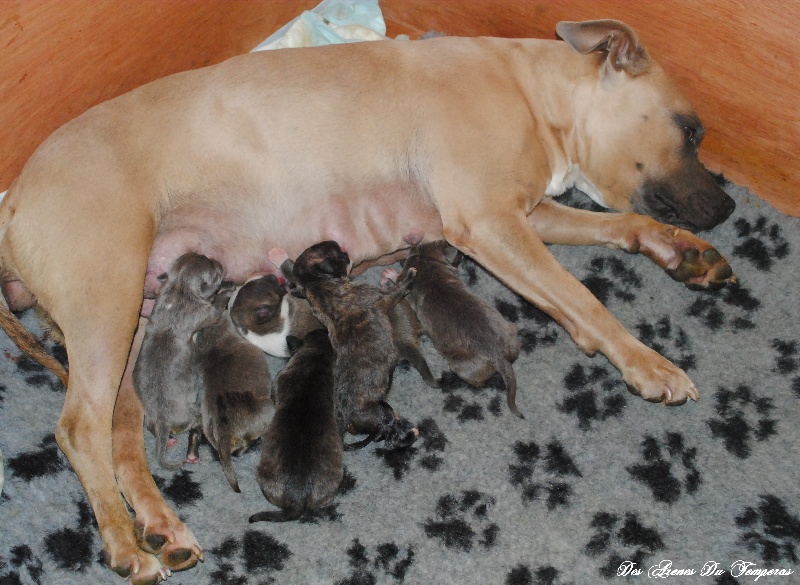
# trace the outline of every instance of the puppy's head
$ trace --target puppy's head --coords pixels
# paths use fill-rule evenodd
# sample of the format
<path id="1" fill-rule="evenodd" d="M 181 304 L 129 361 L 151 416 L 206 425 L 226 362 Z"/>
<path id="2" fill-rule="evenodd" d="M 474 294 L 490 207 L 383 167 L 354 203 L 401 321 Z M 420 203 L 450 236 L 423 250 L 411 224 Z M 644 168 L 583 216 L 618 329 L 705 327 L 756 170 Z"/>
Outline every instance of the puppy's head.
<path id="1" fill-rule="evenodd" d="M 268 275 L 248 281 L 236 292 L 230 307 L 230 315 L 234 323 L 240 330 L 251 331 L 262 335 L 278 331 L 282 328 L 283 324 L 280 318 L 282 303 L 286 290 L 274 275 Z"/>
<path id="2" fill-rule="evenodd" d="M 443 239 L 418 246 L 413 249 L 412 254 L 421 256 L 444 262 L 454 266 L 458 266 L 463 258 L 463 254 L 456 248 Z"/>
<path id="3" fill-rule="evenodd" d="M 171 284 L 171 288 L 180 290 L 185 294 L 209 301 L 213 299 L 223 282 L 224 271 L 222 265 L 217 261 L 202 255 L 191 252 L 180 256 L 173 264 L 166 275 L 162 275 L 159 279 Z"/>
<path id="4" fill-rule="evenodd" d="M 580 174 L 575 183 L 602 206 L 622 211 L 636 211 L 695 232 L 710 229 L 722 222 L 732 213 L 735 204 L 698 159 L 698 151 L 705 129 L 688 100 L 658 64 L 652 60 L 633 30 L 619 21 L 601 20 L 580 23 L 560 22 L 556 29 L 560 37 L 573 49 L 587 56 L 592 73 L 584 77 L 576 86 L 573 100 L 576 105 L 577 156 Z"/>
<path id="5" fill-rule="evenodd" d="M 308 248 L 295 260 L 293 270 L 296 279 L 303 284 L 347 277 L 350 265 L 350 259 L 347 253 L 334 241 L 323 241 Z"/>

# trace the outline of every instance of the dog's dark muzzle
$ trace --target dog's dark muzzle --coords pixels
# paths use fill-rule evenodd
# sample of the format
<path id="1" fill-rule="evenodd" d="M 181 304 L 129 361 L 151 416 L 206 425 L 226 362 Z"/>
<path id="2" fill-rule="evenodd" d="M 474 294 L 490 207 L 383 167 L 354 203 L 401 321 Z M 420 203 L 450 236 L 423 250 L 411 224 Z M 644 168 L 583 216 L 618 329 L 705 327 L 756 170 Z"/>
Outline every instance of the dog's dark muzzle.
<path id="1" fill-rule="evenodd" d="M 640 187 L 633 201 L 635 211 L 651 216 L 662 222 L 675 225 L 694 232 L 709 230 L 725 221 L 735 209 L 735 202 L 720 186 L 712 175 L 697 160 L 695 164 L 689 165 L 674 177 L 656 180 L 649 179 Z"/>

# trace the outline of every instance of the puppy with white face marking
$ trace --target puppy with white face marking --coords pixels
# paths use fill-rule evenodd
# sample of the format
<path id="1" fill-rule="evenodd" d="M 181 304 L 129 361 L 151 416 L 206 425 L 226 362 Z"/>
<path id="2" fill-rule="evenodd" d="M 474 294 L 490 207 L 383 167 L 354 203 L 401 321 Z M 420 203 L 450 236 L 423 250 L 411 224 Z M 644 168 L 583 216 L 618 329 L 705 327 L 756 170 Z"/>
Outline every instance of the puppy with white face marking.
<path id="1" fill-rule="evenodd" d="M 237 331 L 228 314 L 224 314 L 200 327 L 192 337 L 193 357 L 195 365 L 198 369 L 203 398 L 201 408 L 203 432 L 213 447 L 217 450 L 222 468 L 229 483 L 235 492 L 241 492 L 231 457 L 242 453 L 266 431 L 274 411 L 272 397 L 272 382 L 266 355 L 257 347 L 243 338 Z"/>
<path id="2" fill-rule="evenodd" d="M 160 278 L 164 283 L 156 300 L 145 331 L 140 352 L 133 371 L 134 386 L 144 408 L 146 426 L 156 437 L 158 462 L 166 469 L 179 469 L 183 464 L 167 462 L 166 451 L 169 435 L 190 431 L 189 449 L 186 457 L 191 461 L 196 461 L 202 424 L 198 383 L 192 360 L 191 338 L 203 322 L 220 317 L 220 310 L 211 304 L 222 283 L 224 270 L 217 261 L 195 253 L 188 253 L 178 258 L 168 272 Z"/>
<path id="3" fill-rule="evenodd" d="M 324 327 L 313 315 L 307 301 L 289 294 L 274 274 L 251 279 L 233 293 L 229 304 L 231 319 L 240 333 L 249 341 L 268 354 L 278 357 L 289 357 L 289 351 L 286 339 L 290 335 L 302 340 L 308 332 Z"/>
<path id="4" fill-rule="evenodd" d="M 389 313 L 407 292 L 414 275 L 412 270 L 406 273 L 406 278 L 390 289 L 383 290 L 364 282 L 352 282 L 348 276 L 350 258 L 335 241 L 324 241 L 308 248 L 294 262 L 292 276 L 316 316 L 327 329 L 336 355 L 334 373 L 337 419 L 340 433 L 367 434 L 367 439 L 346 447 L 361 447 L 373 441 L 385 439 L 387 449 L 407 447 L 415 441 L 419 433 L 397 416 L 385 400 L 389 390 L 393 371 L 400 359 L 393 336 Z"/>
<path id="5" fill-rule="evenodd" d="M 280 511 L 265 511 L 250 516 L 250 522 L 267 521 L 280 522 L 298 519 L 307 511 L 323 506 L 335 495 L 343 476 L 343 445 L 335 414 L 334 373 L 335 354 L 325 328 L 310 332 L 303 340 L 290 336 L 289 342 L 293 355 L 284 369 L 278 374 L 275 392 L 275 415 L 263 439 L 261 460 L 256 474 L 262 491 L 269 502 L 284 509 Z"/>
<path id="6" fill-rule="evenodd" d="M 508 407 L 517 417 L 524 418 L 515 403 L 517 384 L 512 364 L 519 357 L 520 345 L 516 327 L 504 319 L 499 311 L 471 292 L 458 276 L 454 263 L 460 253 L 444 240 L 414 247 L 399 276 L 401 280 L 408 271 L 416 271 L 409 298 L 425 330 L 438 352 L 444 357 L 455 374 L 474 386 L 482 386 L 494 373 L 499 373 L 505 383 Z M 383 275 L 391 276 L 386 270 Z"/>

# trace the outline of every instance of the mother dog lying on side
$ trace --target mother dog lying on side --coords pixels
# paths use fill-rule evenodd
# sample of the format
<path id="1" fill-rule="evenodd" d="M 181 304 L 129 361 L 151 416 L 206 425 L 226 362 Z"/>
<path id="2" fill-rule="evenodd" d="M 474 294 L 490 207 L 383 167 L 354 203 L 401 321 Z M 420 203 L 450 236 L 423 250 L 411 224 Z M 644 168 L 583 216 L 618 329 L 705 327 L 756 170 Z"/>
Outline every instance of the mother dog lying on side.
<path id="1" fill-rule="evenodd" d="M 0 308 L 0 324 L 31 351 L 31 338 L 10 312 L 38 303 L 63 333 L 70 364 L 68 391 L 55 436 L 82 482 L 95 513 L 110 567 L 136 584 L 153 583 L 203 558 L 199 545 L 162 498 L 149 473 L 144 454 L 141 407 L 131 386 L 131 372 L 160 275 L 182 253 L 192 250 L 220 261 L 229 279 L 241 282 L 253 274 L 273 270 L 265 252 L 279 245 L 292 257 L 321 240 L 337 240 L 356 264 L 388 262 L 394 253 L 421 242 L 444 238 L 557 320 L 585 353 L 602 352 L 619 369 L 625 382 L 646 399 L 676 404 L 699 395 L 686 373 L 631 336 L 549 253 L 544 243 L 601 244 L 646 255 L 675 278 L 693 287 L 715 288 L 734 278 L 725 259 L 691 231 L 711 228 L 729 216 L 734 204 L 699 163 L 696 153 L 704 130 L 688 101 L 639 43 L 633 31 L 620 22 L 559 23 L 556 31 L 567 42 L 447 37 L 411 42 L 378 42 L 248 54 L 211 67 L 169 76 L 93 108 L 55 132 L 32 156 L 0 207 L 0 263 L 5 301 Z M 551 199 L 574 183 L 603 205 L 627 213 L 599 214 L 562 207 Z M 137 514 L 131 519 L 120 492 Z"/>

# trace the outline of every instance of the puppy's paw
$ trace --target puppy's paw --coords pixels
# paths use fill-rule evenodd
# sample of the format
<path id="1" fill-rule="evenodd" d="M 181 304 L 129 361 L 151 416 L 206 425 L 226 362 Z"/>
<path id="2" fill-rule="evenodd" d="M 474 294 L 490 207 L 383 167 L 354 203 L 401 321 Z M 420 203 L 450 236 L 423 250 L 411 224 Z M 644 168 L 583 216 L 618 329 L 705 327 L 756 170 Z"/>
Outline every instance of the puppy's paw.
<path id="1" fill-rule="evenodd" d="M 415 427 L 406 419 L 398 417 L 387 433 L 385 440 L 385 449 L 389 451 L 408 448 L 419 438 L 419 430 Z"/>
<path id="2" fill-rule="evenodd" d="M 381 286 L 384 286 L 391 282 L 393 283 L 397 281 L 400 273 L 396 268 L 392 267 L 387 267 L 382 271 L 380 282 Z"/>
<path id="3" fill-rule="evenodd" d="M 686 373 L 653 350 L 643 346 L 645 350 L 635 359 L 631 361 L 632 365 L 623 369 L 623 378 L 628 388 L 633 394 L 637 395 L 650 402 L 663 402 L 668 405 L 672 406 L 684 404 L 688 399 L 699 400 L 699 392 Z"/>

